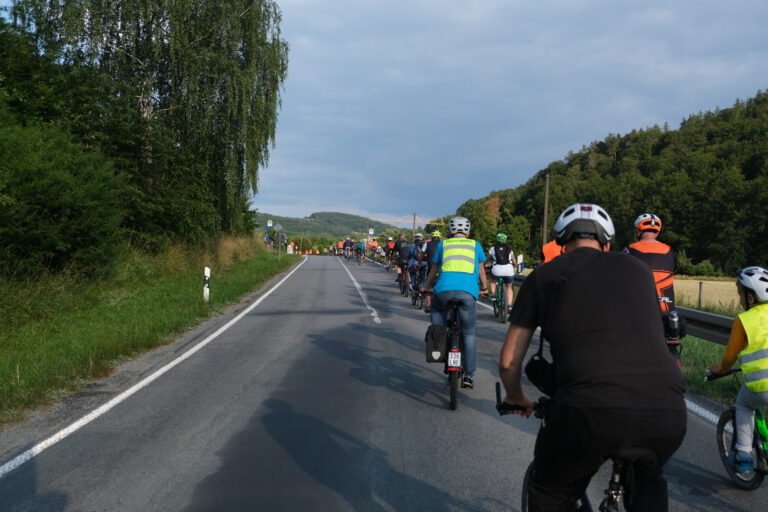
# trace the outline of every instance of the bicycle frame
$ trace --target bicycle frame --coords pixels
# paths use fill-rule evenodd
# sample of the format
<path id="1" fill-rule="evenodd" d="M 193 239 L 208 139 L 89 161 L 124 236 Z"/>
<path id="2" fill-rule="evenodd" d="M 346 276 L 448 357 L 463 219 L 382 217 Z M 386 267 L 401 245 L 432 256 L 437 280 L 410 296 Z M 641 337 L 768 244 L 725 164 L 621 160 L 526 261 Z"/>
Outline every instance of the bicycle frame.
<path id="1" fill-rule="evenodd" d="M 452 305 L 448 312 L 447 321 L 449 342 L 448 355 L 446 365 L 446 371 L 451 372 L 463 372 L 463 341 L 460 328 L 458 316 L 458 307 Z"/>
<path id="2" fill-rule="evenodd" d="M 766 422 L 766 418 L 761 407 L 755 410 L 755 415 L 754 419 L 755 423 L 756 431 L 759 435 L 759 441 L 763 449 L 764 453 L 768 453 L 768 425 Z"/>

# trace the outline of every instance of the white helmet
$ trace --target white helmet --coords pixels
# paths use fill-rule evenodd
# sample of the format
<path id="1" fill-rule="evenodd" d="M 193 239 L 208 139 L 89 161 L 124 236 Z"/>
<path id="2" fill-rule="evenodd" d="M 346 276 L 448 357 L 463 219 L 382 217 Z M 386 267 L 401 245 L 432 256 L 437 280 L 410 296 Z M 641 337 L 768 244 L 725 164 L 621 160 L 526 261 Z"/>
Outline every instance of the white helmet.
<path id="1" fill-rule="evenodd" d="M 614 225 L 610 217 L 604 209 L 598 205 L 586 203 L 578 203 L 570 206 L 563 211 L 558 218 L 553 229 L 556 242 L 560 245 L 564 245 L 574 237 L 581 234 L 594 236 L 602 245 L 609 243 L 615 235 Z"/>
<path id="2" fill-rule="evenodd" d="M 416 233 L 414 236 L 414 241 L 419 242 L 423 241 L 424 237 L 422 233 Z"/>
<path id="3" fill-rule="evenodd" d="M 768 301 L 768 270 L 758 266 L 751 266 L 742 269 L 737 272 L 740 283 L 746 288 L 753 292 L 759 302 Z"/>
<path id="4" fill-rule="evenodd" d="M 392 241 L 394 239 L 392 237 L 388 237 L 387 239 L 388 241 Z"/>
<path id="5" fill-rule="evenodd" d="M 463 217 L 455 217 L 450 219 L 448 224 L 449 232 L 453 235 L 460 233 L 468 235 L 470 231 L 470 222 L 467 218 Z"/>

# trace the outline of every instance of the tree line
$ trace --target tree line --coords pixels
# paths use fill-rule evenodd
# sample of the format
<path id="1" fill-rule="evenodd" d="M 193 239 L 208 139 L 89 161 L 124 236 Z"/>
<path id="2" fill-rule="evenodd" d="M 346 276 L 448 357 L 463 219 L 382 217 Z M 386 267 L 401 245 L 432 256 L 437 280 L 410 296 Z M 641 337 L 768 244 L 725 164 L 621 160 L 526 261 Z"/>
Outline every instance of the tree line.
<path id="1" fill-rule="evenodd" d="M 767 265 L 768 187 L 768 92 L 759 91 L 754 98 L 736 102 L 732 107 L 691 115 L 675 130 L 655 126 L 622 135 L 612 134 L 548 165 L 519 187 L 494 191 L 484 198 L 467 200 L 456 212 L 471 219 L 475 238 L 486 243 L 492 241 L 496 232 L 507 232 L 513 247 L 536 258 L 540 252 L 544 214 L 545 177 L 550 176 L 550 202 L 547 226 L 548 240 L 557 216 L 568 205 L 578 202 L 592 202 L 602 205 L 611 215 L 617 231 L 615 247 L 621 248 L 635 241 L 634 220 L 641 213 L 650 212 L 660 216 L 664 226 L 660 239 L 671 245 L 678 254 L 678 269 L 681 273 L 696 274 L 730 273 L 736 269 L 751 264 Z"/>
<path id="2" fill-rule="evenodd" d="M 232 0 L 225 2 L 178 0 L 171 2 L 155 0 L 16 0 L 0 21 L 0 274 L 22 276 L 71 268 L 95 274 L 106 270 L 125 244 L 156 252 L 172 242 L 202 244 L 223 234 L 249 233 L 257 225 L 248 198 L 257 191 L 259 171 L 268 163 L 288 61 L 288 47 L 280 32 L 281 13 L 276 2 L 269 0 Z"/>

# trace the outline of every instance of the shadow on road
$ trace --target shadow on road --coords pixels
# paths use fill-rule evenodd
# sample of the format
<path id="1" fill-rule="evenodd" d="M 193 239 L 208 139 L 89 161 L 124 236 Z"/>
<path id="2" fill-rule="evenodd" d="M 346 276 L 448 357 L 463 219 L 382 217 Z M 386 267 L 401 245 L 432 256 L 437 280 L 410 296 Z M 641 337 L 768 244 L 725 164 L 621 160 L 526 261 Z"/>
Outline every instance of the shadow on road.
<path id="1" fill-rule="evenodd" d="M 358 438 L 317 418 L 298 412 L 287 401 L 271 398 L 264 402 L 264 409 L 253 416 L 245 429 L 231 439 L 219 455 L 222 460 L 221 469 L 203 480 L 195 489 L 192 504 L 185 512 L 216 510 L 339 510 L 340 499 L 347 503 L 352 511 L 381 512 L 392 510 L 426 510 L 485 511 L 485 509 L 457 498 L 433 486 L 407 475 L 393 467 L 386 453 Z M 264 444 L 274 445 L 265 449 Z"/>
<path id="2" fill-rule="evenodd" d="M 40 478 L 36 460 L 34 458 L 20 466 L 4 478 L 0 479 L 0 510 L 7 512 L 36 512 L 40 511 L 61 512 L 67 510 L 70 501 L 68 494 L 58 491 L 41 491 Z"/>

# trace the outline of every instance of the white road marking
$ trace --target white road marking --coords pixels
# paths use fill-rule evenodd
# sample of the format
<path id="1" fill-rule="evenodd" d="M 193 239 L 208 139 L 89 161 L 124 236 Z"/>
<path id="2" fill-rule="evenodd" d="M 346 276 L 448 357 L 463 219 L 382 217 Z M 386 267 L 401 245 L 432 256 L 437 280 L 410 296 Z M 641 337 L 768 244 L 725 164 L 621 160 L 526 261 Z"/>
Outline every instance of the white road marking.
<path id="1" fill-rule="evenodd" d="M 341 260 L 337 255 L 337 259 L 341 265 L 347 273 L 362 299 L 366 308 L 370 310 L 375 323 L 381 324 L 382 322 L 377 312 L 370 304 L 361 286 L 354 277 L 347 267 Z"/>
<path id="2" fill-rule="evenodd" d="M 260 304 L 289 278 L 307 261 L 306 256 L 303 261 L 278 283 L 242 312 L 204 340 L 174 360 L 164 366 L 146 378 L 74 423 L 24 452 L 0 467 L 0 480 L 12 471 L 78 430 L 92 421 L 103 415 L 118 405 L 203 348 L 241 319 Z"/>
<path id="3" fill-rule="evenodd" d="M 717 415 L 706 409 L 698 405 L 687 399 L 685 401 L 688 410 L 715 425 L 717 425 L 719 418 Z"/>

